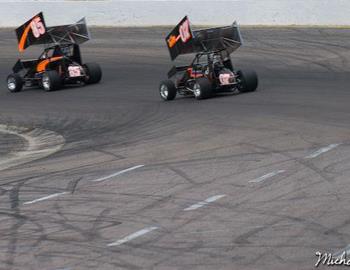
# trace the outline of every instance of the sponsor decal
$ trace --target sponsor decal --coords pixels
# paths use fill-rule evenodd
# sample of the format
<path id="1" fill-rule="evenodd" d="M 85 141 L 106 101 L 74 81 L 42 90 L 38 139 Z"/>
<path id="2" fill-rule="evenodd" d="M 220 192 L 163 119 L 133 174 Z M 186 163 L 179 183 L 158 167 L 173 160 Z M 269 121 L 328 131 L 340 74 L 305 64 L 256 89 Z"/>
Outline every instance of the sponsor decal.
<path id="1" fill-rule="evenodd" d="M 81 71 L 80 67 L 76 66 L 69 66 L 68 69 L 70 78 L 71 77 L 77 77 L 81 76 Z"/>
<path id="2" fill-rule="evenodd" d="M 219 77 L 220 83 L 223 85 L 227 85 L 231 83 L 231 74 L 226 73 L 224 74 L 220 74 Z"/>
<path id="3" fill-rule="evenodd" d="M 46 30 L 44 24 L 42 22 L 40 17 L 36 17 L 31 21 L 30 25 L 32 32 L 35 38 L 39 38 L 40 36 L 45 34 Z"/>
<path id="4" fill-rule="evenodd" d="M 41 17 L 39 16 L 35 16 L 25 27 L 23 32 L 19 41 L 18 47 L 20 52 L 23 52 L 26 46 L 27 41 L 28 42 L 32 42 L 32 38 L 37 39 L 46 33 L 46 29 Z M 31 31 L 32 35 L 29 35 Z"/>
<path id="5" fill-rule="evenodd" d="M 179 27 L 179 34 L 178 36 L 172 35 L 168 38 L 168 44 L 170 48 L 174 47 L 177 42 L 181 39 L 182 42 L 185 43 L 189 40 L 190 40 L 192 36 L 191 37 L 190 27 L 190 23 L 188 19 L 186 19 Z"/>

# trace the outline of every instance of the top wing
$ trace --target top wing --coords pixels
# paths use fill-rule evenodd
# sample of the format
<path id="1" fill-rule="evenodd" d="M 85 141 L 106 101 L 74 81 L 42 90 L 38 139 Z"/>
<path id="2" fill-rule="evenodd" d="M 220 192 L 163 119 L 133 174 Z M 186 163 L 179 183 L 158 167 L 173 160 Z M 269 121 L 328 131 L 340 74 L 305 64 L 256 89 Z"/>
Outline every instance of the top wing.
<path id="1" fill-rule="evenodd" d="M 20 52 L 24 51 L 25 49 L 31 45 L 36 44 L 41 44 L 45 43 L 46 38 L 47 34 L 47 30 L 43 16 L 43 12 L 40 12 L 25 23 L 16 29 L 16 33 L 18 41 L 18 48 Z"/>
<path id="2" fill-rule="evenodd" d="M 231 26 L 220 27 L 198 30 L 193 32 L 194 37 L 195 41 L 195 52 L 208 51 L 219 51 L 226 50 L 230 54 L 241 46 L 243 41 L 241 35 L 239 27 L 235 21 Z"/>
<path id="3" fill-rule="evenodd" d="M 73 24 L 48 27 L 46 26 L 42 11 L 32 18 L 18 28 L 16 30 L 18 41 L 18 48 L 21 53 L 28 47 L 32 45 L 47 44 L 47 45 L 56 44 L 80 44 L 90 39 L 90 34 L 86 22 L 85 18 L 83 18 L 77 22 Z"/>
<path id="4" fill-rule="evenodd" d="M 48 26 L 47 31 L 49 39 L 47 43 L 62 44 L 80 44 L 85 42 L 89 40 L 90 38 L 90 34 L 88 29 L 87 26 L 85 18 L 82 18 L 82 19 L 75 23 L 74 24 L 57 26 L 49 27 Z"/>
<path id="5" fill-rule="evenodd" d="M 183 54 L 205 52 L 226 50 L 230 54 L 242 45 L 242 39 L 239 27 L 235 21 L 231 26 L 211 28 L 193 31 L 191 29 L 188 17 L 186 15 L 180 22 L 171 32 L 166 38 L 166 41 L 170 54 L 172 60 L 176 59 L 177 56 Z"/>
<path id="6" fill-rule="evenodd" d="M 193 53 L 194 52 L 193 41 L 193 34 L 190 27 L 190 23 L 188 18 L 186 15 L 180 22 L 170 33 L 166 38 L 166 41 L 170 54 L 172 60 L 176 59 L 177 56 L 181 54 Z"/>

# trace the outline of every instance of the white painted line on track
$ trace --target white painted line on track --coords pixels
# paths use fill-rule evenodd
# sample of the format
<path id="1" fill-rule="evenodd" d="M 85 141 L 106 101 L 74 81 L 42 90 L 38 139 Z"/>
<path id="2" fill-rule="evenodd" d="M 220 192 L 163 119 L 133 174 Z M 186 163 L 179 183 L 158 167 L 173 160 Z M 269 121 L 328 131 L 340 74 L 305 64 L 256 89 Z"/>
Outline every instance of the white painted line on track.
<path id="1" fill-rule="evenodd" d="M 159 228 L 157 227 L 148 227 L 134 233 L 127 236 L 126 237 L 109 244 L 107 246 L 111 247 L 114 246 L 118 246 L 130 241 L 134 239 L 144 235 L 157 229 Z"/>
<path id="2" fill-rule="evenodd" d="M 184 211 L 190 211 L 195 210 L 204 206 L 210 203 L 218 200 L 226 196 L 227 195 L 217 195 L 210 197 L 203 201 L 192 205 L 184 209 Z"/>
<path id="3" fill-rule="evenodd" d="M 259 183 L 265 181 L 265 180 L 273 177 L 277 175 L 285 172 L 285 170 L 277 170 L 279 171 L 275 171 L 264 175 L 255 179 L 248 181 L 251 183 Z"/>
<path id="4" fill-rule="evenodd" d="M 335 148 L 339 146 L 341 144 L 333 144 L 329 145 L 320 149 L 309 155 L 304 158 L 306 159 L 310 159 L 315 158 L 321 155 L 322 154 L 334 149 Z"/>
<path id="5" fill-rule="evenodd" d="M 99 182 L 107 180 L 114 177 L 125 173 L 139 168 L 144 167 L 144 165 L 139 165 L 126 169 L 122 170 L 107 176 L 93 180 L 90 181 L 94 182 Z"/>
<path id="6" fill-rule="evenodd" d="M 46 200 L 57 197 L 67 194 L 69 192 L 64 192 L 60 193 L 57 193 L 53 194 L 43 197 L 36 199 L 32 201 L 28 201 L 23 203 L 25 205 L 32 204 Z"/>

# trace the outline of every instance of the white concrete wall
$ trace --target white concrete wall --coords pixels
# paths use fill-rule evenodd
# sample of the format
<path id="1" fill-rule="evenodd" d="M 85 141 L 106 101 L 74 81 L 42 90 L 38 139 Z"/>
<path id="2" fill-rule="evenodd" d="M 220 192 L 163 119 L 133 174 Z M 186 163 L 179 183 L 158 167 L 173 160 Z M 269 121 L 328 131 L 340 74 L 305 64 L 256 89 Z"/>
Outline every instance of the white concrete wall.
<path id="1" fill-rule="evenodd" d="M 74 22 L 85 15 L 89 25 L 108 26 L 135 26 L 168 25 L 176 24 L 185 14 L 189 15 L 192 24 L 203 25 L 214 25 L 229 24 L 236 20 L 242 25 L 350 25 L 350 0 L 235 0 L 211 1 L 199 0 L 195 1 L 185 0 L 174 0 L 170 1 L 160 0 L 144 1 L 130 0 L 34 0 L 10 1 L 0 0 L 0 26 L 18 26 L 33 15 L 40 11 L 44 11 L 46 22 L 50 25 Z"/>

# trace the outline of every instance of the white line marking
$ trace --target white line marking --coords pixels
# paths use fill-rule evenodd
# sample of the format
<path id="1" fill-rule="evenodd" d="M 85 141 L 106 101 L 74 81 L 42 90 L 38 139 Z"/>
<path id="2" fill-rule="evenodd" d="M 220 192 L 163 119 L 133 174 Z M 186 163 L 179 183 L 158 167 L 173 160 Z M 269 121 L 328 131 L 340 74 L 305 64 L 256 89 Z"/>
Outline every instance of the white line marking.
<path id="1" fill-rule="evenodd" d="M 67 194 L 69 192 L 64 192 L 60 193 L 57 193 L 53 194 L 40 198 L 36 199 L 32 201 L 28 201 L 23 203 L 25 205 L 31 204 L 42 201 L 53 198 Z"/>
<path id="2" fill-rule="evenodd" d="M 334 149 L 335 148 L 339 146 L 341 144 L 332 144 L 330 145 L 329 145 L 320 149 L 309 155 L 304 158 L 307 159 L 311 159 L 317 157 L 322 154 Z"/>
<path id="3" fill-rule="evenodd" d="M 192 205 L 184 209 L 184 211 L 189 211 L 197 209 L 202 207 L 210 203 L 220 199 L 226 196 L 227 195 L 215 195 L 217 196 L 213 196 L 203 201 Z"/>
<path id="4" fill-rule="evenodd" d="M 95 182 L 100 182 L 114 177 L 125 173 L 139 168 L 144 167 L 144 165 L 139 165 L 126 169 L 122 170 L 115 173 L 98 179 L 92 180 L 90 181 Z"/>
<path id="5" fill-rule="evenodd" d="M 159 228 L 157 227 L 148 227 L 127 236 L 126 237 L 109 244 L 107 246 L 111 247 L 112 246 L 118 246 L 123 244 L 132 240 L 148 233 L 157 229 Z"/>
<path id="6" fill-rule="evenodd" d="M 251 183 L 259 183 L 269 178 L 271 178 L 277 175 L 285 172 L 285 170 L 277 170 L 279 171 L 275 171 L 262 176 L 255 179 L 248 181 Z"/>

